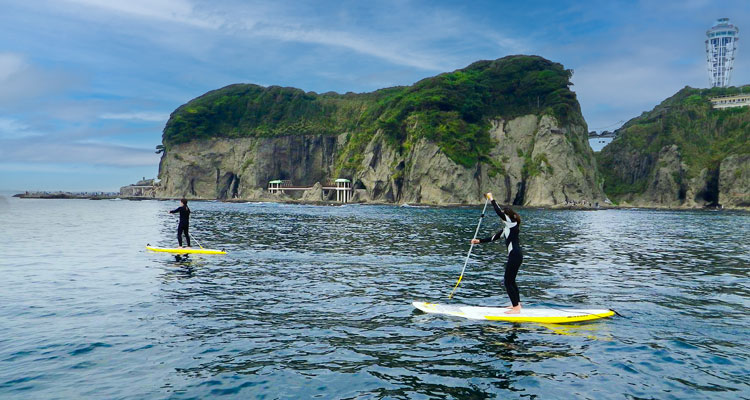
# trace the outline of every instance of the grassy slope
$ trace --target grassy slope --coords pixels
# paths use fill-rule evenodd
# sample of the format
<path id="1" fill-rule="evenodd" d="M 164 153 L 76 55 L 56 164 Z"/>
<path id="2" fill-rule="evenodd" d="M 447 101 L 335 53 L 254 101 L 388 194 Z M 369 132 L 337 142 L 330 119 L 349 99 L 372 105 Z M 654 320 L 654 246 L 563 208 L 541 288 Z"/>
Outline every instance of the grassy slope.
<path id="1" fill-rule="evenodd" d="M 664 146 L 676 144 L 684 161 L 688 167 L 688 178 L 693 177 L 705 168 L 713 171 L 722 159 L 731 154 L 750 153 L 750 107 L 726 109 L 712 109 L 709 98 L 720 95 L 739 93 L 741 88 L 727 88 L 697 89 L 685 87 L 673 96 L 667 99 L 650 111 L 628 121 L 619 131 L 616 139 L 597 154 L 600 170 L 605 179 L 604 190 L 611 198 L 616 199 L 625 194 L 634 193 L 642 193 L 647 187 L 649 176 L 634 177 L 629 171 L 618 171 L 616 167 L 616 158 L 628 154 L 637 154 L 641 157 L 655 157 Z M 743 92 L 750 92 L 750 86 L 745 86 Z"/>
<path id="2" fill-rule="evenodd" d="M 563 122 L 583 123 L 578 102 L 573 92 L 569 89 L 572 72 L 561 65 L 536 56 L 509 56 L 493 61 L 478 61 L 463 69 L 422 80 L 411 86 L 389 88 L 362 94 L 312 93 L 293 88 L 265 87 L 249 84 L 237 84 L 206 93 L 182 106 L 173 112 L 164 130 L 163 143 L 168 149 L 171 145 L 215 137 L 237 138 L 305 134 L 348 134 L 349 139 L 339 162 L 339 168 L 356 169 L 362 159 L 364 148 L 377 131 L 381 130 L 392 145 L 401 151 L 407 151 L 414 142 L 423 137 L 435 142 L 446 155 L 459 164 L 469 167 L 485 160 L 490 147 L 489 120 L 498 117 L 511 118 L 519 115 L 549 113 Z"/>

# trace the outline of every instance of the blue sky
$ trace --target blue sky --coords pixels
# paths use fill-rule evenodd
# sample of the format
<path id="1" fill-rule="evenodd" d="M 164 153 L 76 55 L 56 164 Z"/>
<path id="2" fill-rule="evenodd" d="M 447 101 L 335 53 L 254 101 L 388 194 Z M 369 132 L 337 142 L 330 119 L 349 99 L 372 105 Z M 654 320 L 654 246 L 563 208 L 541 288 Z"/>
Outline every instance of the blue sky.
<path id="1" fill-rule="evenodd" d="M 706 88 L 704 33 L 718 17 L 729 17 L 740 29 L 740 43 L 732 84 L 750 84 L 750 33 L 750 6 L 747 0 L 617 1 L 302 1 L 94 0 L 20 1 L 0 0 L 0 190 L 111 190 L 157 174 L 159 156 L 153 153 L 169 115 L 176 107 L 210 90 L 239 82 L 298 87 L 310 91 L 364 92 L 395 85 L 406 85 L 428 76 L 461 68 L 479 59 L 493 59 L 512 54 L 537 54 L 574 69 L 573 83 L 590 130 L 611 129 L 651 108 L 686 85 Z"/>

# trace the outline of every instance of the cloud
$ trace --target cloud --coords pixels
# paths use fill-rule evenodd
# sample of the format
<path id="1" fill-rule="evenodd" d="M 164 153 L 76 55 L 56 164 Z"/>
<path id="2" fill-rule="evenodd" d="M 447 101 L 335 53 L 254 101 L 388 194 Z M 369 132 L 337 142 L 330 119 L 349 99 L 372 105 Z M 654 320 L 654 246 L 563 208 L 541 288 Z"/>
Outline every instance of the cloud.
<path id="1" fill-rule="evenodd" d="M 266 27 L 249 31 L 248 34 L 279 40 L 339 47 L 385 60 L 393 64 L 413 67 L 425 70 L 442 71 L 446 69 L 440 58 L 418 51 L 412 51 L 406 48 L 402 48 L 398 43 L 392 42 L 387 44 L 379 41 L 369 40 L 358 37 L 350 32 L 325 30 L 312 30 L 300 29 L 287 26 L 277 26 L 273 27 Z"/>
<path id="2" fill-rule="evenodd" d="M 37 136 L 40 134 L 30 129 L 28 125 L 21 122 L 17 120 L 10 118 L 0 117 L 0 139 L 15 139 L 28 137 L 33 136 Z"/>
<path id="3" fill-rule="evenodd" d="M 11 106 L 23 101 L 60 92 L 69 87 L 76 81 L 70 75 L 55 71 L 49 71 L 41 69 L 31 64 L 23 54 L 5 52 L 0 54 L 0 106 Z"/>
<path id="4" fill-rule="evenodd" d="M 650 103 L 655 106 L 654 100 L 659 102 L 688 84 L 695 81 L 694 76 L 703 72 L 699 65 L 678 70 L 672 69 L 661 60 L 653 60 L 649 63 L 640 58 L 621 58 L 614 60 L 592 63 L 582 68 L 577 69 L 573 80 L 578 94 L 589 101 L 599 103 L 604 102 L 612 106 L 623 107 L 639 106 Z M 671 70 L 671 73 L 664 73 Z"/>
<path id="5" fill-rule="evenodd" d="M 443 72 L 463 66 L 462 55 L 478 44 L 493 44 L 506 52 L 516 53 L 527 49 L 522 41 L 502 33 L 496 29 L 487 29 L 471 19 L 447 9 L 433 8 L 428 10 L 420 8 L 409 8 L 408 3 L 398 3 L 398 7 L 385 5 L 373 18 L 379 22 L 375 25 L 370 25 L 370 21 L 341 21 L 335 17 L 328 21 L 308 16 L 275 18 L 270 23 L 268 19 L 246 21 L 236 20 L 226 24 L 234 29 L 234 33 L 241 36 L 266 38 L 273 40 L 318 45 L 342 49 L 373 57 L 394 65 L 415 68 L 426 71 Z"/>
<path id="6" fill-rule="evenodd" d="M 65 173 L 77 173 L 88 172 L 89 168 L 87 166 L 75 165 L 67 165 L 43 163 L 29 164 L 31 163 L 7 162 L 0 162 L 0 171 L 22 173 L 58 173 L 56 174 Z"/>
<path id="7" fill-rule="evenodd" d="M 471 23 L 456 16 L 447 17 L 439 14 L 433 17 L 435 21 L 424 18 L 389 24 L 397 26 L 395 31 L 369 29 L 365 27 L 347 25 L 341 30 L 313 15 L 298 17 L 287 15 L 296 11 L 266 5 L 252 4 L 252 13 L 248 15 L 245 8 L 233 9 L 237 12 L 222 12 L 216 8 L 204 7 L 200 8 L 185 0 L 174 0 L 114 2 L 103 0 L 67 0 L 83 8 L 75 16 L 94 19 L 85 11 L 102 12 L 139 20 L 167 22 L 185 27 L 213 31 L 216 37 L 200 38 L 201 43 L 196 43 L 192 40 L 184 41 L 184 33 L 172 37 L 172 31 L 162 26 L 153 28 L 165 31 L 166 35 L 150 35 L 145 32 L 141 33 L 151 40 L 165 45 L 178 46 L 188 53 L 193 53 L 198 48 L 209 51 L 213 48 L 204 42 L 213 41 L 218 45 L 221 35 L 231 35 L 258 43 L 264 43 L 268 40 L 305 44 L 310 44 L 343 49 L 376 58 L 395 65 L 406 66 L 431 71 L 444 71 L 452 68 L 444 52 L 424 44 L 432 40 L 443 41 L 458 38 L 445 30 L 454 31 L 462 27 L 472 27 Z M 487 39 L 502 47 L 517 49 L 524 48 L 518 41 L 495 32 L 486 33 Z M 395 16 L 384 13 L 381 17 L 394 20 Z M 478 29 L 475 33 L 482 35 Z"/>
<path id="8" fill-rule="evenodd" d="M 99 116 L 100 119 L 117 120 L 145 121 L 154 122 L 165 122 L 170 118 L 168 113 L 153 112 L 145 111 L 133 111 L 135 112 L 115 113 L 105 113 Z"/>
<path id="9" fill-rule="evenodd" d="M 6 121 L 0 123 L 0 138 L 20 138 L 32 131 L 45 132 L 74 141 L 96 138 L 128 144 L 158 142 L 159 125 L 168 120 L 168 114 L 150 110 L 169 110 L 202 93 L 235 82 L 247 81 L 294 86 L 317 91 L 361 91 L 402 84 L 410 84 L 427 76 L 465 66 L 478 59 L 493 59 L 509 54 L 539 54 L 576 70 L 573 81 L 586 118 L 592 127 L 601 127 L 639 115 L 686 85 L 706 86 L 702 35 L 717 16 L 728 15 L 739 24 L 749 19 L 743 1 L 727 1 L 728 8 L 714 8 L 705 0 L 690 0 L 686 7 L 679 1 L 599 3 L 595 6 L 574 2 L 550 2 L 544 5 L 503 2 L 476 3 L 468 5 L 422 1 L 338 2 L 286 2 L 203 0 L 69 0 L 65 2 L 11 2 L 0 18 L 10 33 L 2 44 L 16 52 L 0 53 L 0 108 L 15 106 L 17 114 L 3 113 Z M 737 59 L 734 83 L 748 77 L 747 62 Z M 86 87 L 63 73 L 59 67 L 85 77 Z M 748 61 L 750 54 L 740 43 L 739 56 Z M 62 96 L 45 96 L 71 88 Z"/>
<path id="10" fill-rule="evenodd" d="M 155 154 L 153 150 L 126 146 L 108 144 L 75 142 L 51 140 L 49 137 L 42 140 L 31 141 L 23 140 L 8 140 L 0 141 L 0 158 L 5 162 L 15 162 L 29 164 L 47 163 L 64 164 L 81 164 L 122 167 L 154 166 L 158 164 L 160 155 Z"/>
<path id="11" fill-rule="evenodd" d="M 609 13 L 605 13 L 600 9 L 585 9 L 581 18 L 594 21 L 592 25 L 595 29 L 606 28 L 592 33 L 581 32 L 563 46 L 548 51 L 565 60 L 566 67 L 575 69 L 573 80 L 582 110 L 590 129 L 611 129 L 619 127 L 618 121 L 627 121 L 654 107 L 686 86 L 707 88 L 708 80 L 705 63 L 705 31 L 713 22 L 715 12 L 721 17 L 727 10 L 713 10 L 706 12 L 707 2 L 695 1 L 688 8 L 685 4 L 676 2 L 647 2 L 629 7 L 618 6 Z M 743 77 L 749 69 L 736 68 L 749 60 L 738 58 L 735 65 L 735 72 L 740 72 L 733 77 L 733 84 L 743 83 Z M 741 21 L 742 12 L 729 13 Z"/>
<path id="12" fill-rule="evenodd" d="M 0 82 L 6 81 L 14 75 L 18 73 L 27 67 L 25 61 L 23 57 L 17 54 L 9 53 L 0 53 Z"/>
<path id="13" fill-rule="evenodd" d="M 113 13 L 129 15 L 135 17 L 153 19 L 168 22 L 183 24 L 199 28 L 216 29 L 224 22 L 221 19 L 205 14 L 200 15 L 195 12 L 194 7 L 190 2 L 183 0 L 134 0 L 122 1 L 100 0 L 67 0 L 85 7 L 93 7 L 108 11 Z"/>

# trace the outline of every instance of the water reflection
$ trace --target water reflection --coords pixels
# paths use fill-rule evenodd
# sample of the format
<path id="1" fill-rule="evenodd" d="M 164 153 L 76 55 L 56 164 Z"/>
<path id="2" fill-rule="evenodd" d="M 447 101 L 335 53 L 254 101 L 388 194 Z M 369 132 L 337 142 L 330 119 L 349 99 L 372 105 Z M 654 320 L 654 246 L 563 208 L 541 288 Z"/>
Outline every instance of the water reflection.
<path id="1" fill-rule="evenodd" d="M 630 346 L 642 340 L 653 341 L 659 335 L 648 329 L 640 330 L 641 339 L 632 340 L 613 331 L 647 319 L 661 308 L 695 307 L 704 275 L 716 286 L 715 273 L 706 274 L 699 230 L 674 231 L 689 214 L 669 213 L 654 215 L 617 211 L 575 212 L 522 210 L 525 220 L 523 243 L 527 257 L 518 279 L 526 305 L 582 305 L 631 308 L 634 300 L 647 307 L 648 311 L 633 310 L 639 321 L 600 322 L 566 325 L 476 323 L 416 314 L 407 306 L 411 299 L 445 299 L 456 276 L 477 215 L 472 209 L 418 209 L 407 212 L 392 207 L 362 206 L 355 208 L 297 207 L 293 212 L 249 206 L 244 209 L 203 213 L 203 235 L 232 249 L 226 263 L 217 262 L 201 273 L 200 284 L 165 288 L 169 298 L 178 299 L 184 307 L 177 322 L 202 349 L 194 367 L 180 369 L 184 374 L 217 376 L 239 373 L 255 393 L 273 394 L 273 384 L 289 379 L 323 385 L 329 393 L 347 393 L 348 381 L 358 381 L 358 392 L 382 396 L 431 396 L 480 397 L 502 390 L 546 394 L 550 384 L 594 380 L 604 363 L 603 375 L 618 376 L 614 369 L 648 377 L 658 371 L 653 362 L 645 362 L 646 370 L 616 357 L 602 357 L 593 347 Z M 505 255 L 502 247 L 484 247 L 476 253 L 457 297 L 464 302 L 485 305 L 508 303 L 500 282 Z M 292 396 L 307 394 L 311 384 L 289 389 Z M 499 224 L 486 223 L 482 234 L 490 235 Z M 729 301 L 727 307 L 744 309 L 746 304 Z M 693 285 L 674 280 L 693 275 Z M 575 368 L 548 367 L 572 362 Z M 746 289 L 735 288 L 733 296 L 742 296 Z M 714 314 L 721 301 L 708 306 Z M 724 269 L 736 275 L 736 265 Z M 229 384 L 220 379 L 218 387 Z"/>
<path id="2" fill-rule="evenodd" d="M 191 278 L 195 277 L 196 271 L 207 265 L 207 261 L 200 256 L 185 254 L 184 255 L 177 254 L 168 256 L 171 258 L 166 258 L 164 262 L 164 271 L 163 278 L 169 280 L 174 279 Z"/>
<path id="3" fill-rule="evenodd" d="M 174 247 L 176 220 L 166 212 L 174 204 L 160 202 L 10 201 L 1 234 L 6 245 L 0 294 L 0 376 L 0 397 L 51 398 L 55 397 L 154 398 L 265 397 L 322 398 L 559 398 L 561 392 L 572 398 L 738 398 L 747 391 L 749 362 L 745 349 L 750 321 L 750 215 L 739 213 L 632 211 L 566 211 L 522 210 L 525 260 L 518 277 L 523 305 L 551 307 L 610 307 L 627 316 L 571 325 L 512 324 L 421 314 L 410 305 L 414 300 L 445 301 L 458 276 L 481 207 L 445 209 L 378 206 L 321 207 L 267 204 L 193 203 L 192 233 L 203 246 L 227 249 L 226 256 L 196 255 L 185 257 L 145 252 L 144 243 Z M 453 303 L 490 306 L 509 303 L 500 282 L 506 255 L 501 244 L 478 246 Z M 497 218 L 487 218 L 479 235 L 488 236 L 500 227 Z"/>

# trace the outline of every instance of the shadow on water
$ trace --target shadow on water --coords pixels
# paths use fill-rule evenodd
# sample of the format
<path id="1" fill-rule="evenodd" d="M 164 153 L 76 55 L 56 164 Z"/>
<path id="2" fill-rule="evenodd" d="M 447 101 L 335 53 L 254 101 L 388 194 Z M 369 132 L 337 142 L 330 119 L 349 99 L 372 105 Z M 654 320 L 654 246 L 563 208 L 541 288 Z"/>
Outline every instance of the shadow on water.
<path id="1" fill-rule="evenodd" d="M 167 278 L 178 277 L 189 278 L 193 278 L 195 275 L 197 270 L 206 265 L 207 263 L 199 257 L 192 256 L 188 254 L 182 255 L 177 254 L 172 256 L 174 258 L 164 262 L 166 271 L 164 277 Z"/>

